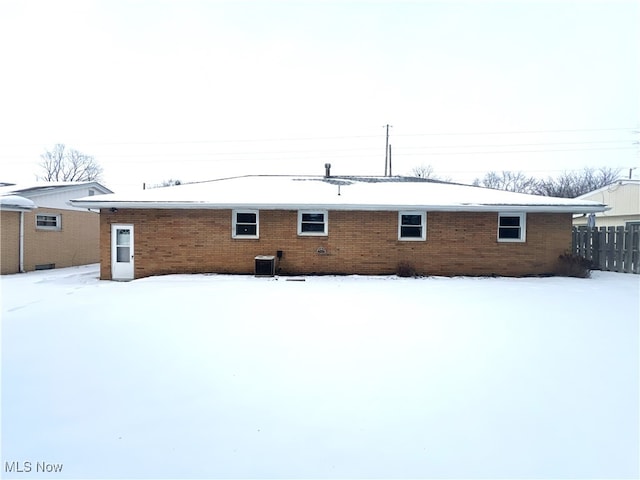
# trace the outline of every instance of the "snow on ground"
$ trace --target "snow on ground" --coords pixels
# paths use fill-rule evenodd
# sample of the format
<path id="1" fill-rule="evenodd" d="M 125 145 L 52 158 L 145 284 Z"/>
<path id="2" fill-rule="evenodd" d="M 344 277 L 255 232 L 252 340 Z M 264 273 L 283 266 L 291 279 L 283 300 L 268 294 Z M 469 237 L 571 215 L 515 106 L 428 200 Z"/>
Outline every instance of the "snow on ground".
<path id="1" fill-rule="evenodd" d="M 63 472 L 43 475 L 52 478 L 639 478 L 639 276 L 594 271 L 593 279 L 543 278 L 489 278 L 305 277 L 305 281 L 218 275 L 173 275 L 121 283 L 97 280 L 96 265 L 2 277 L 2 466 L 4 478 L 43 478 L 36 471 L 37 462 L 63 465 Z M 31 462 L 31 473 L 16 473 L 26 462 Z"/>

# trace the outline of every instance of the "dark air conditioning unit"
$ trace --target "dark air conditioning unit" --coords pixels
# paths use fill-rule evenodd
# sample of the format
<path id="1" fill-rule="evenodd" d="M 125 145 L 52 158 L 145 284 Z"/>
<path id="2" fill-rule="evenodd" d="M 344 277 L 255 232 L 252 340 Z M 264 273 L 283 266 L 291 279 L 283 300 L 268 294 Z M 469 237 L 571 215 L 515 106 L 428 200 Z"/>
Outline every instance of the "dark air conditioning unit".
<path id="1" fill-rule="evenodd" d="M 255 257 L 255 276 L 266 276 L 271 277 L 275 275 L 275 256 L 269 255 L 260 255 Z"/>

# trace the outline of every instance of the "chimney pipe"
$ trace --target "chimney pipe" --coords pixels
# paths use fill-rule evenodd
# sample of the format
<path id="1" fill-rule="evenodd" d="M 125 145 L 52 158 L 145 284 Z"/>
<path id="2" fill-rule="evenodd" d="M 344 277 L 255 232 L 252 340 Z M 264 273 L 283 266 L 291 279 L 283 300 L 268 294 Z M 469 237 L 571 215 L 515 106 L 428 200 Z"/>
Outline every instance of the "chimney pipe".
<path id="1" fill-rule="evenodd" d="M 330 173 L 331 165 L 330 163 L 325 163 L 325 177 L 330 177 Z"/>

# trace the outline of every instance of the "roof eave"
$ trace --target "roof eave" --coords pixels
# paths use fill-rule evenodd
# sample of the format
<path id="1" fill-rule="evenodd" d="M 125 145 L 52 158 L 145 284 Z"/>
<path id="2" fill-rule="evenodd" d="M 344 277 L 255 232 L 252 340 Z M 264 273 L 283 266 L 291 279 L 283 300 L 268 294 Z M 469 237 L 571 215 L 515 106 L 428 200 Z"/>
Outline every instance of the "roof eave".
<path id="1" fill-rule="evenodd" d="M 54 193 L 59 193 L 63 191 L 71 191 L 86 188 L 93 188 L 100 191 L 103 194 L 111 194 L 115 193 L 103 185 L 96 181 L 89 181 L 87 182 L 80 182 L 76 184 L 62 185 L 54 185 L 56 184 L 48 185 L 44 184 L 29 188 L 28 189 L 16 190 L 16 192 L 25 197 L 35 197 L 47 195 Z"/>
<path id="2" fill-rule="evenodd" d="M 94 209 L 108 209 L 113 208 L 128 209 L 240 209 L 283 210 L 320 209 L 324 210 L 359 211 L 390 211 L 415 210 L 461 212 L 496 212 L 583 213 L 589 213 L 602 212 L 610 209 L 604 205 L 558 205 L 550 204 L 546 205 L 524 204 L 520 205 L 506 204 L 467 204 L 435 205 L 416 204 L 412 205 L 402 204 L 291 204 L 287 203 L 275 204 L 214 203 L 206 202 L 159 202 L 80 200 L 70 200 L 70 204 L 75 207 Z"/>
<path id="3" fill-rule="evenodd" d="M 11 205 L 1 205 L 0 207 L 0 211 L 24 212 L 30 212 L 38 208 L 37 206 L 33 207 L 27 207 Z"/>

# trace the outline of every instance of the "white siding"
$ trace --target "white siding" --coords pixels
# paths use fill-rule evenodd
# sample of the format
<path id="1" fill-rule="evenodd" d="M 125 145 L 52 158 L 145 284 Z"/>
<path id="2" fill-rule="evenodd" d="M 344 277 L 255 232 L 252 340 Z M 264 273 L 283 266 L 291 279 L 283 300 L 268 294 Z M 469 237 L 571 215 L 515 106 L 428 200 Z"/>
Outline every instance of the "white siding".
<path id="1" fill-rule="evenodd" d="M 67 202 L 70 200 L 85 197 L 90 195 L 89 191 L 93 190 L 95 195 L 102 194 L 95 187 L 85 186 L 81 186 L 70 189 L 54 189 L 50 192 L 37 192 L 33 194 L 26 192 L 22 193 L 22 195 L 32 200 L 41 208 L 53 208 L 80 211 L 87 211 L 87 208 L 79 208 L 70 206 Z"/>
<path id="2" fill-rule="evenodd" d="M 582 199 L 600 202 L 608 205 L 611 209 L 607 211 L 596 213 L 596 227 L 623 226 L 630 221 L 640 221 L 640 182 L 631 180 L 632 181 L 621 181 L 580 197 Z M 574 218 L 574 225 L 587 225 L 587 220 L 586 215 Z"/>

